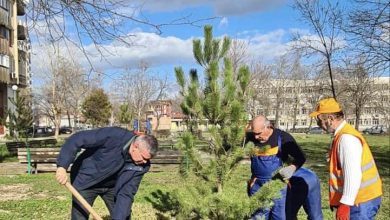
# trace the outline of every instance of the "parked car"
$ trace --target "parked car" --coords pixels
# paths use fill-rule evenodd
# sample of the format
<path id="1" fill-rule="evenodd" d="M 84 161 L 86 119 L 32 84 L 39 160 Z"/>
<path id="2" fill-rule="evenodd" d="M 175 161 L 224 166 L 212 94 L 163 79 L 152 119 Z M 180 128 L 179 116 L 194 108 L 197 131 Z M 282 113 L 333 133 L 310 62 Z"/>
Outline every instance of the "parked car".
<path id="1" fill-rule="evenodd" d="M 381 125 L 376 125 L 378 126 L 372 126 L 374 127 L 364 129 L 362 132 L 365 134 L 382 134 L 387 132 L 387 128 L 385 126 Z"/>
<path id="2" fill-rule="evenodd" d="M 61 127 L 59 130 L 59 134 L 71 134 L 72 132 L 72 128 L 70 127 Z"/>
<path id="3" fill-rule="evenodd" d="M 53 136 L 54 134 L 54 129 L 53 129 L 50 127 L 35 127 L 30 129 L 29 128 L 28 134 L 29 136 L 34 137 L 44 137 Z"/>
<path id="4" fill-rule="evenodd" d="M 313 127 L 306 133 L 311 134 L 322 134 L 323 133 L 323 129 L 319 127 Z"/>

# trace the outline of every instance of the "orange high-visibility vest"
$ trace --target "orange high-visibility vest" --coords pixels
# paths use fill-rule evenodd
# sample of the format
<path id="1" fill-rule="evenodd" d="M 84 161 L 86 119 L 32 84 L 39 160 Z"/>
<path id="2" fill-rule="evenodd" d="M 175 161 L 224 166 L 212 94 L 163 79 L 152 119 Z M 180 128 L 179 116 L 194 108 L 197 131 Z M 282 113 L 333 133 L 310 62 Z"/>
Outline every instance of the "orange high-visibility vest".
<path id="1" fill-rule="evenodd" d="M 369 147 L 363 136 L 355 129 L 349 124 L 346 124 L 336 135 L 332 143 L 332 147 L 329 154 L 330 160 L 329 193 L 329 200 L 331 206 L 336 206 L 340 205 L 340 200 L 343 194 L 344 182 L 343 170 L 340 166 L 338 159 L 338 149 L 340 138 L 343 134 L 349 134 L 354 136 L 358 138 L 361 142 L 363 147 L 362 154 L 361 168 L 362 172 L 362 177 L 359 191 L 356 198 L 354 202 L 355 205 L 365 202 L 378 197 L 382 195 L 382 182 L 379 175 L 376 165 Z"/>

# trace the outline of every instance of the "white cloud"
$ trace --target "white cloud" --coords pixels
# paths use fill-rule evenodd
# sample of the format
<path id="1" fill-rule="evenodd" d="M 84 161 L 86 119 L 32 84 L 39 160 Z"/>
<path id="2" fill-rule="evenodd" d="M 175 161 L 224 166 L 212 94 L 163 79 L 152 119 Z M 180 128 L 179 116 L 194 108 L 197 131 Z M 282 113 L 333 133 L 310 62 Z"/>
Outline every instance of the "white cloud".
<path id="1" fill-rule="evenodd" d="M 157 67 L 162 65 L 173 64 L 177 65 L 193 63 L 194 61 L 192 54 L 192 39 L 181 39 L 173 36 L 165 37 L 152 33 L 138 32 L 131 36 L 127 37 L 132 44 L 132 46 L 126 45 L 122 42 L 114 41 L 110 44 L 104 46 L 100 52 L 97 49 L 94 45 L 89 45 L 85 47 L 85 51 L 89 55 L 89 59 L 95 69 L 106 71 L 112 69 L 125 67 L 130 68 L 137 67 L 141 61 L 145 61 L 152 67 Z M 48 66 L 44 63 L 49 60 L 46 52 L 48 48 L 38 45 L 36 42 L 33 46 L 32 63 L 33 72 L 43 72 L 39 69 Z M 67 57 L 71 57 L 75 59 L 89 70 L 89 62 L 78 48 L 66 48 L 65 45 L 61 45 L 61 52 Z"/>
<path id="2" fill-rule="evenodd" d="M 219 27 L 227 27 L 229 22 L 228 23 L 228 18 L 227 17 L 223 17 L 220 22 L 219 25 Z"/>
<path id="3" fill-rule="evenodd" d="M 254 12 L 258 12 L 267 10 L 286 4 L 288 0 L 275 0 L 271 1 L 267 0 L 226 0 L 222 1 L 196 0 L 165 0 L 151 1 L 139 0 L 137 1 L 133 1 L 135 5 L 142 6 L 144 10 L 155 12 L 162 11 L 178 11 L 178 10 L 190 7 L 209 6 L 213 8 L 216 14 L 220 16 L 235 15 L 240 15 Z"/>
<path id="4" fill-rule="evenodd" d="M 114 41 L 104 47 L 101 53 L 98 52 L 94 45 L 90 45 L 85 48 L 87 53 L 90 54 L 90 61 L 95 69 L 105 72 L 115 69 L 126 68 L 136 68 L 142 60 L 147 62 L 151 68 L 158 68 L 164 66 L 174 66 L 183 65 L 197 68 L 192 52 L 192 38 L 182 39 L 172 36 L 163 36 L 152 33 L 138 32 L 131 32 L 128 38 L 132 42 L 133 46 L 129 46 L 119 41 Z M 251 57 L 255 59 L 267 60 L 271 61 L 275 58 L 284 54 L 292 43 L 285 39 L 288 37 L 289 31 L 280 29 L 266 33 L 262 34 L 255 30 L 251 30 L 240 33 L 237 39 L 246 41 L 250 44 L 248 48 Z M 34 44 L 33 49 L 32 64 L 33 72 L 40 71 L 35 68 L 45 66 L 45 61 L 49 60 L 46 54 L 47 49 Z M 90 69 L 89 64 L 80 50 L 76 48 L 73 48 L 64 55 L 78 60 L 86 69 Z M 102 54 L 106 59 L 100 58 Z"/>
<path id="5" fill-rule="evenodd" d="M 306 46 L 310 45 L 310 47 L 315 48 L 320 51 L 324 51 L 325 49 L 321 40 L 317 35 L 311 34 L 303 30 L 302 31 L 298 31 L 301 40 L 288 42 L 290 46 Z M 347 44 L 347 42 L 343 39 L 339 38 L 335 38 L 333 43 L 333 48 L 335 49 L 339 49 L 344 48 Z M 330 45 L 331 40 L 327 37 L 325 37 L 326 45 Z"/>
<path id="6" fill-rule="evenodd" d="M 238 34 L 239 39 L 247 41 L 249 45 L 248 49 L 249 51 L 249 56 L 253 59 L 257 59 L 267 61 L 271 61 L 275 58 L 280 56 L 286 53 L 288 49 L 288 45 L 285 40 L 287 33 L 285 30 L 280 29 L 263 34 L 259 33 L 257 30 L 252 30 L 244 31 Z"/>

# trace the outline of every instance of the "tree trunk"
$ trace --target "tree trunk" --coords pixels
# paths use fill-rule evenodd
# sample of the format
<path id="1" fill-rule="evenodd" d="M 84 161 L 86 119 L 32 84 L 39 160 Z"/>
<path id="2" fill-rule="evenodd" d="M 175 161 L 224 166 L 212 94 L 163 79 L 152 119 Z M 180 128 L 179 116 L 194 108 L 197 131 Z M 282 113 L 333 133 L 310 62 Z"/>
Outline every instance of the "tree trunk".
<path id="1" fill-rule="evenodd" d="M 67 110 L 68 124 L 69 127 L 71 127 L 71 123 L 70 114 L 68 110 Z"/>
<path id="2" fill-rule="evenodd" d="M 355 129 L 358 130 L 360 125 L 361 110 L 360 107 L 356 107 L 355 112 L 355 118 L 356 116 L 355 125 Z"/>
<path id="3" fill-rule="evenodd" d="M 330 78 L 331 82 L 331 86 L 333 97 L 336 101 L 337 100 L 336 97 L 336 95 L 334 85 L 332 70 L 331 66 L 330 55 L 328 55 L 327 58 L 327 62 L 329 73 Z"/>

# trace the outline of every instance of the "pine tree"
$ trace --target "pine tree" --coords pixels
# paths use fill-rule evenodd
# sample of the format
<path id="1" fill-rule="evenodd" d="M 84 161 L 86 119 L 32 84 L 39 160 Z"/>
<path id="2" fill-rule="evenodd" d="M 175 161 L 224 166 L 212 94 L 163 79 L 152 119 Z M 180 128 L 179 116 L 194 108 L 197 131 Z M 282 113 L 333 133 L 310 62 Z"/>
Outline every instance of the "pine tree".
<path id="1" fill-rule="evenodd" d="M 133 117 L 134 113 L 128 104 L 125 103 L 125 104 L 120 105 L 119 110 L 119 112 L 118 119 L 121 124 L 125 124 L 128 128 L 132 125 L 131 124 Z"/>
<path id="2" fill-rule="evenodd" d="M 105 93 L 103 89 L 94 89 L 89 96 L 87 96 L 82 105 L 82 112 L 85 117 L 86 117 L 87 121 L 93 125 L 93 127 L 99 126 L 103 126 L 108 124 L 110 116 L 111 116 L 111 105 L 108 97 Z"/>
<path id="3" fill-rule="evenodd" d="M 247 121 L 245 108 L 246 98 L 249 92 L 248 87 L 250 75 L 248 66 L 241 66 L 238 72 L 234 73 L 231 61 L 224 56 L 229 49 L 230 40 L 227 36 L 221 41 L 213 38 L 211 26 L 205 26 L 204 31 L 204 43 L 197 39 L 193 41 L 193 51 L 195 59 L 204 69 L 205 84 L 201 87 L 196 69 L 190 69 L 188 83 L 181 67 L 175 67 L 176 78 L 180 88 L 180 94 L 184 97 L 181 106 L 183 112 L 188 118 L 189 131 L 181 135 L 178 146 L 183 155 L 180 169 L 180 173 L 183 178 L 180 186 L 172 192 L 165 193 L 161 190 L 152 193 L 153 198 L 147 198 L 164 216 L 168 215 L 173 216 L 177 219 L 221 219 L 226 220 L 247 219 L 259 208 L 270 208 L 273 204 L 273 200 L 281 196 L 280 191 L 286 184 L 277 177 L 263 185 L 259 191 L 252 197 L 248 197 L 246 191 L 246 181 L 242 179 L 236 171 L 239 163 L 245 155 L 249 155 L 254 149 L 253 143 L 249 142 L 245 148 L 243 147 L 244 131 Z M 208 121 L 210 137 L 208 149 L 199 149 L 196 144 L 200 136 L 195 135 L 198 122 Z"/>
<path id="4" fill-rule="evenodd" d="M 184 156 L 180 171 L 184 178 L 188 178 L 185 191 L 179 190 L 174 194 L 180 205 L 179 215 L 185 218 L 189 217 L 219 219 L 237 219 L 245 216 L 252 211 L 248 202 L 246 208 L 241 207 L 244 201 L 236 201 L 236 193 L 229 187 L 225 189 L 226 184 L 231 180 L 231 175 L 245 154 L 242 144 L 244 137 L 244 128 L 247 122 L 245 108 L 246 97 L 248 90 L 250 72 L 247 66 L 240 67 L 238 73 L 234 74 L 231 61 L 225 57 L 230 45 L 230 38 L 224 37 L 222 41 L 213 38 L 211 26 L 205 26 L 204 31 L 205 38 L 203 43 L 197 39 L 193 41 L 193 51 L 195 59 L 204 69 L 205 84 L 203 89 L 200 85 L 196 69 L 191 70 L 189 74 L 189 80 L 187 84 L 182 67 L 175 68 L 176 77 L 181 90 L 181 95 L 185 98 L 180 106 L 189 119 L 190 132 L 183 134 L 180 141 L 180 146 Z M 196 147 L 196 137 L 193 133 L 197 123 L 206 120 L 208 121 L 210 135 L 209 146 L 205 153 L 209 156 L 207 160 L 202 159 L 201 152 Z M 242 193 L 239 197 L 247 201 L 245 193 Z M 219 64 L 223 64 L 222 69 Z"/>
<path id="5" fill-rule="evenodd" d="M 2 119 L 2 124 L 5 124 L 6 126 L 10 131 L 10 136 L 17 139 L 26 137 L 29 129 L 31 128 L 33 121 L 33 115 L 32 111 L 31 104 L 26 98 L 27 97 L 20 95 L 18 91 L 15 99 L 11 98 L 9 99 L 11 103 L 15 106 L 15 110 L 13 111 L 9 108 L 6 112 L 6 118 Z M 8 121 L 6 120 L 8 117 Z"/>

